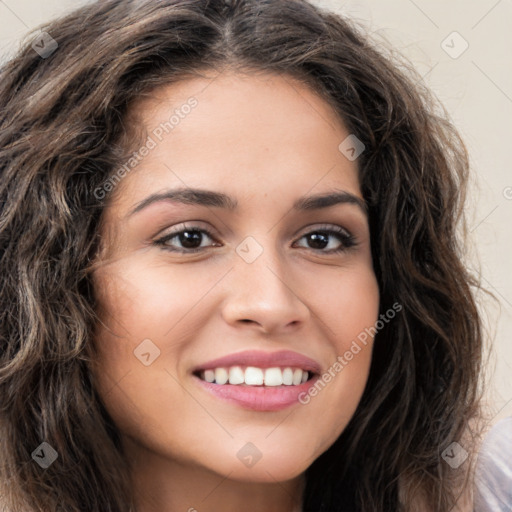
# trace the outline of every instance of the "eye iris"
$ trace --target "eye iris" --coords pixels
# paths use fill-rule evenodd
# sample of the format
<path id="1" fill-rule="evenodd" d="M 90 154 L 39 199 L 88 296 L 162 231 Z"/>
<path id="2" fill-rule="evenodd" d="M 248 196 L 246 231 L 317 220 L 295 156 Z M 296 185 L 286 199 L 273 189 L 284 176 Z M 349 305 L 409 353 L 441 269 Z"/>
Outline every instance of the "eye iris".
<path id="1" fill-rule="evenodd" d="M 199 246 L 201 241 L 202 235 L 199 231 L 184 231 L 178 235 L 181 244 L 186 248 L 196 248 L 195 244 L 199 241 Z"/>
<path id="2" fill-rule="evenodd" d="M 313 242 L 313 248 L 317 249 L 321 249 L 325 248 L 328 244 L 328 239 L 329 235 L 325 233 L 321 232 L 317 232 L 309 235 L 310 242 Z"/>

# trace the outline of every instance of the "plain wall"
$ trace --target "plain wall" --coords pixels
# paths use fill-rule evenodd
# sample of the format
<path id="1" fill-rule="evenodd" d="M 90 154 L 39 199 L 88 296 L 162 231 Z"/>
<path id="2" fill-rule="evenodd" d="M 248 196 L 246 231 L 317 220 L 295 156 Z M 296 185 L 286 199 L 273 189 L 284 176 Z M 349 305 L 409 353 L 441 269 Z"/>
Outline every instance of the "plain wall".
<path id="1" fill-rule="evenodd" d="M 490 377 L 488 396 L 494 420 L 512 414 L 512 342 L 509 335 L 512 325 L 512 276 L 510 270 L 512 247 L 510 224 L 512 220 L 512 174 L 508 154 L 511 142 L 512 96 L 512 30 L 512 2 L 505 0 L 481 0 L 474 2 L 458 0 L 383 0 L 346 1 L 336 0 L 315 0 L 316 4 L 355 18 L 377 37 L 383 37 L 411 61 L 423 77 L 425 83 L 443 103 L 463 137 L 469 150 L 473 169 L 473 189 L 467 205 L 470 233 L 476 252 L 470 252 L 468 265 L 482 273 L 482 283 L 499 299 L 501 311 L 483 296 L 482 301 L 488 342 L 492 344 L 493 352 L 486 370 Z M 22 37 L 30 30 L 55 16 L 63 14 L 86 2 L 75 0 L 0 0 L 0 58 L 4 60 L 15 52 Z M 468 44 L 467 49 L 459 56 L 455 55 Z M 459 35 L 451 35 L 455 30 Z"/>

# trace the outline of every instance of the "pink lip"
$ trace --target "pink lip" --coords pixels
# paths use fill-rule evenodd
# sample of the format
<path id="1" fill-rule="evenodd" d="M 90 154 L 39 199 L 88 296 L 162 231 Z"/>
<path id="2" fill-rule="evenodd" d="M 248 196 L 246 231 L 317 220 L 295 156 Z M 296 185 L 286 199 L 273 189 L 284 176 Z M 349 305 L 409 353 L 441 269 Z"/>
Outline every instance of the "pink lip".
<path id="1" fill-rule="evenodd" d="M 299 403 L 299 395 L 306 393 L 313 384 L 318 380 L 321 368 L 317 362 L 307 357 L 292 351 L 263 352 L 259 351 L 245 351 L 213 360 L 196 367 L 193 372 L 221 367 L 242 366 L 255 366 L 260 368 L 279 367 L 287 367 L 300 368 L 315 374 L 311 379 L 304 383 L 294 386 L 283 385 L 274 387 L 268 386 L 262 386 L 232 385 L 228 384 L 222 385 L 207 382 L 194 375 L 195 380 L 204 389 L 219 398 L 238 405 L 244 408 L 259 411 L 277 411 Z"/>
<path id="2" fill-rule="evenodd" d="M 233 385 L 226 384 L 222 385 L 210 383 L 202 380 L 194 375 L 194 379 L 205 389 L 219 398 L 236 404 L 244 408 L 259 411 L 278 411 L 293 405 L 299 403 L 299 395 L 307 393 L 319 378 L 316 374 L 313 378 L 302 384 L 294 386 L 281 386 L 271 387 L 259 386 Z"/>
<path id="3" fill-rule="evenodd" d="M 281 368 L 288 367 L 300 368 L 317 374 L 321 372 L 321 367 L 317 362 L 310 358 L 296 352 L 284 350 L 273 352 L 264 352 L 255 350 L 251 350 L 232 354 L 201 364 L 194 368 L 191 372 L 196 372 L 201 370 L 212 369 L 220 367 L 243 366 L 255 366 L 260 368 L 281 367 Z"/>

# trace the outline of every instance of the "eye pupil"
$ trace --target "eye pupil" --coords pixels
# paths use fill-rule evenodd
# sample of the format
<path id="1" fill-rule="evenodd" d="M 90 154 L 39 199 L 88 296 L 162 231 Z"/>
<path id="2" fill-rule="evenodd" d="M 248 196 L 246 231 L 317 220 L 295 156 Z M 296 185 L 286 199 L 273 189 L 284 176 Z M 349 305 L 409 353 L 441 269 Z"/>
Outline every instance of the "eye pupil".
<path id="1" fill-rule="evenodd" d="M 326 248 L 324 247 L 328 245 L 328 234 L 320 232 L 316 232 L 309 235 L 310 241 L 314 242 L 313 243 L 313 248 L 317 249 L 321 249 Z"/>
<path id="2" fill-rule="evenodd" d="M 196 248 L 195 243 L 199 241 L 199 246 L 200 245 L 202 234 L 198 231 L 185 231 L 179 234 L 180 239 L 180 243 L 186 248 Z"/>

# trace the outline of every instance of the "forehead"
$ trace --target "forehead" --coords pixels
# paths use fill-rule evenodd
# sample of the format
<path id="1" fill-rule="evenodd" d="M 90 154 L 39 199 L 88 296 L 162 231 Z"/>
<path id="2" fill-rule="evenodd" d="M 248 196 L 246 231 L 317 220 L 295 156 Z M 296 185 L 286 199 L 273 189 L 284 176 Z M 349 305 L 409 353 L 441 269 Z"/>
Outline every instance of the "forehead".
<path id="1" fill-rule="evenodd" d="M 289 192 L 296 196 L 302 196 L 317 185 L 323 190 L 330 187 L 342 188 L 353 193 L 359 193 L 357 165 L 343 156 L 337 147 L 350 134 L 330 105 L 309 87 L 288 76 L 268 74 L 243 74 L 228 72 L 212 74 L 207 76 L 192 78 L 155 89 L 146 97 L 137 101 L 131 106 L 127 129 L 143 130 L 142 143 L 152 147 L 120 183 L 116 192 L 122 202 L 124 196 L 130 203 L 164 187 L 190 187 L 222 189 L 235 197 L 244 197 L 249 192 L 272 196 Z"/>

